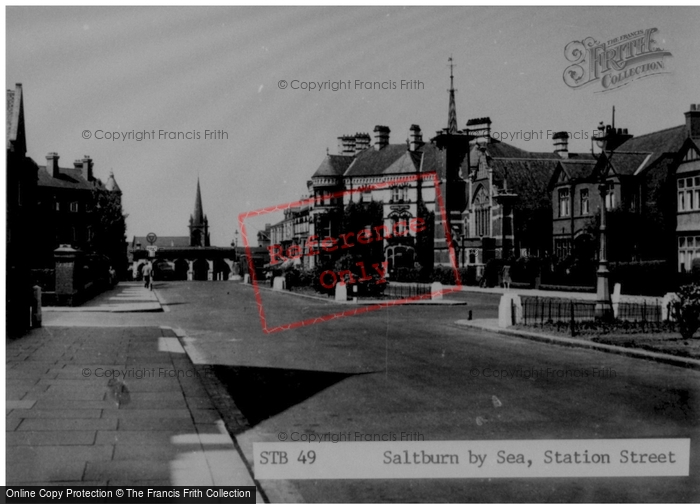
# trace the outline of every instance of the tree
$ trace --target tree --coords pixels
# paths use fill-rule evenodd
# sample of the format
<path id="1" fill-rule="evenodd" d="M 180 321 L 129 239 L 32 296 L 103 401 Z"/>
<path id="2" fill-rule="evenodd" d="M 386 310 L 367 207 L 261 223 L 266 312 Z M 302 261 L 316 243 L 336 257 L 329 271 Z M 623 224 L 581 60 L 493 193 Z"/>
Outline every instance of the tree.
<path id="1" fill-rule="evenodd" d="M 123 212 L 120 193 L 96 189 L 92 192 L 93 202 L 93 234 L 90 248 L 90 252 L 103 255 L 109 259 L 111 264 L 119 274 L 123 274 L 127 267 L 126 246 L 126 216 Z"/>

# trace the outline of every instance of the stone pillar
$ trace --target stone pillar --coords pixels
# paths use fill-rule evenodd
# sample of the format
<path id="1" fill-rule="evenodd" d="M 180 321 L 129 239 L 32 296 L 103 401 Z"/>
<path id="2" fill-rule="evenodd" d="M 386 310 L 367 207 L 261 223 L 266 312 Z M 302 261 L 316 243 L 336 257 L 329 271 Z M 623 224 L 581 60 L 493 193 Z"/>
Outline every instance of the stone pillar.
<path id="1" fill-rule="evenodd" d="M 187 276 L 187 280 L 189 281 L 193 281 L 194 274 L 193 267 L 194 261 L 187 260 L 189 269 L 188 268 Z"/>
<path id="2" fill-rule="evenodd" d="M 347 301 L 347 288 L 344 282 L 338 282 L 335 287 L 335 300 L 338 301 Z"/>
<path id="3" fill-rule="evenodd" d="M 34 300 L 33 305 L 31 327 L 35 328 L 42 326 L 42 305 L 41 296 L 42 290 L 40 286 L 37 285 L 33 287 Z"/>
<path id="4" fill-rule="evenodd" d="M 431 285 L 431 293 L 432 299 L 434 299 L 438 300 L 443 299 L 443 294 L 442 292 L 444 288 L 441 282 L 433 282 Z"/>
<path id="5" fill-rule="evenodd" d="M 73 306 L 79 302 L 80 292 L 82 288 L 79 277 L 80 260 L 82 259 L 83 253 L 70 247 L 69 245 L 62 245 L 54 251 L 55 267 L 55 293 L 57 306 Z"/>
<path id="6" fill-rule="evenodd" d="M 520 297 L 516 294 L 506 292 L 501 296 L 498 313 L 498 326 L 504 328 L 512 326 L 514 322 L 519 324 L 522 320 L 522 305 Z"/>
<path id="7" fill-rule="evenodd" d="M 207 280 L 209 281 L 213 281 L 214 279 L 214 273 L 213 268 L 214 270 L 214 265 L 213 260 L 206 260 L 208 264 L 209 268 L 208 269 Z"/>

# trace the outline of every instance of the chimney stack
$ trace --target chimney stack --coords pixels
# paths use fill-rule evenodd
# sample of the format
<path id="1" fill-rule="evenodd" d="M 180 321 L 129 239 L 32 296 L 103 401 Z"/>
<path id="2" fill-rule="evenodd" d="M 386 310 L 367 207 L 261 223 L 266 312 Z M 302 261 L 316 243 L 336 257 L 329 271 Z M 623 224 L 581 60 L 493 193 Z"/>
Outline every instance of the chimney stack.
<path id="1" fill-rule="evenodd" d="M 338 146 L 339 154 L 345 156 L 353 156 L 355 153 L 355 137 L 351 135 L 344 135 L 338 138 L 339 141 Z"/>
<path id="2" fill-rule="evenodd" d="M 386 126 L 377 125 L 374 129 L 375 142 L 374 146 L 375 150 L 380 150 L 388 145 L 389 145 L 390 128 Z"/>
<path id="3" fill-rule="evenodd" d="M 371 143 L 371 136 L 367 133 L 357 133 L 355 136 L 355 154 L 358 154 L 363 151 L 369 148 Z"/>
<path id="4" fill-rule="evenodd" d="M 562 158 L 567 159 L 568 157 L 568 141 L 569 137 L 568 132 L 564 131 L 560 131 L 553 134 L 554 152 Z"/>
<path id="5" fill-rule="evenodd" d="M 700 139 L 700 104 L 691 104 L 689 111 L 685 113 L 686 121 L 686 128 L 691 139 L 697 140 Z"/>
<path id="6" fill-rule="evenodd" d="M 91 158 L 86 154 L 81 160 L 75 160 L 74 165 L 75 169 L 79 170 L 81 175 L 85 180 L 90 181 L 94 180 L 92 168 L 93 168 L 93 162 Z"/>
<path id="7" fill-rule="evenodd" d="M 56 152 L 49 152 L 46 157 L 47 162 L 46 163 L 46 170 L 49 176 L 53 178 L 58 177 L 59 173 L 59 168 L 58 164 L 59 156 Z"/>
<path id="8" fill-rule="evenodd" d="M 419 126 L 415 124 L 410 126 L 409 135 L 409 151 L 415 151 L 423 145 L 422 134 L 421 130 Z"/>

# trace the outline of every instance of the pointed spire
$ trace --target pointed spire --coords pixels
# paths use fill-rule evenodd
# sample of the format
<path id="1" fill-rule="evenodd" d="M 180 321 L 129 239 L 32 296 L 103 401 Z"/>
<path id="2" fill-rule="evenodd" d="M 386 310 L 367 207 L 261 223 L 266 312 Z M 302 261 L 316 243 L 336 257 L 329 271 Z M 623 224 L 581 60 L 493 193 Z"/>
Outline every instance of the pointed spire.
<path id="1" fill-rule="evenodd" d="M 203 222 L 203 218 L 204 216 L 203 209 L 200 186 L 199 178 L 198 176 L 196 197 L 195 206 L 193 217 L 193 221 L 194 225 L 201 225 Z"/>
<path id="2" fill-rule="evenodd" d="M 451 56 L 448 61 L 450 66 L 450 79 L 449 100 L 448 123 L 447 129 L 449 134 L 457 134 L 458 130 L 456 112 L 455 96 L 455 92 L 453 84 L 453 61 Z"/>

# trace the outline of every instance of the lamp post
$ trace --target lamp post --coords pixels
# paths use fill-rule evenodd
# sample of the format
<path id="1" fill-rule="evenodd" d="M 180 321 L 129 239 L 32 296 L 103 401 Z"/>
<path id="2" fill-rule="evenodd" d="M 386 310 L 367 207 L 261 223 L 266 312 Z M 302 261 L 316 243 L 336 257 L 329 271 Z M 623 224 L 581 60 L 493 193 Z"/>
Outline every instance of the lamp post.
<path id="1" fill-rule="evenodd" d="M 605 180 L 605 170 L 601 169 L 598 185 L 598 190 L 600 194 L 600 249 L 598 252 L 598 269 L 596 272 L 596 294 L 595 315 L 596 319 L 603 320 L 610 320 L 614 317 L 612 306 L 610 299 L 610 285 L 609 280 L 610 272 L 608 269 L 608 241 L 606 227 L 606 216 L 607 212 L 606 203 L 606 198 L 608 194 L 608 186 Z M 591 138 L 591 152 L 596 159 L 600 159 L 611 137 L 605 133 L 605 129 L 602 122 L 601 122 L 596 133 Z M 600 150 L 600 155 L 596 155 L 593 145 L 595 143 Z M 613 107 L 613 124 L 615 124 L 615 107 Z M 614 127 L 609 135 L 614 135 Z"/>
<path id="2" fill-rule="evenodd" d="M 235 246 L 237 249 L 238 245 L 238 238 L 239 232 L 236 228 L 234 235 L 235 235 Z"/>
<path id="3" fill-rule="evenodd" d="M 606 214 L 606 199 L 608 188 L 604 178 L 602 176 L 598 187 L 601 199 L 600 214 L 600 224 L 599 253 L 598 268 L 596 273 L 597 281 L 597 290 L 595 310 L 595 315 L 596 319 L 605 320 L 609 320 L 613 318 L 613 313 L 609 288 L 609 274 L 607 256 Z"/>

